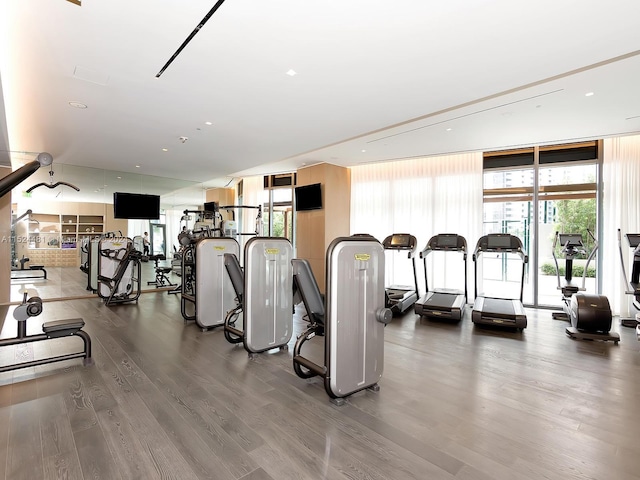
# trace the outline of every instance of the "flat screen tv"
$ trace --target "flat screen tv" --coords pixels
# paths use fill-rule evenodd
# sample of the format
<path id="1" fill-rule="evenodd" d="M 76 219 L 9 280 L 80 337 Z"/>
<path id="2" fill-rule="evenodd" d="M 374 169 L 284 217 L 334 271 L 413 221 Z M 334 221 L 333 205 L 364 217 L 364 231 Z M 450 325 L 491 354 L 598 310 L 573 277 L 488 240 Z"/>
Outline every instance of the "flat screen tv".
<path id="1" fill-rule="evenodd" d="M 321 183 L 296 187 L 294 191 L 295 195 L 296 211 L 302 211 L 318 209 L 322 209 L 322 194 Z"/>
<path id="2" fill-rule="evenodd" d="M 208 202 L 204 203 L 204 211 L 206 212 L 217 213 L 219 210 L 219 206 L 218 202 L 213 201 L 215 202 Z"/>
<path id="3" fill-rule="evenodd" d="M 121 219 L 159 219 L 160 215 L 160 196 L 156 195 L 127 193 L 119 192 L 114 192 L 114 218 Z"/>

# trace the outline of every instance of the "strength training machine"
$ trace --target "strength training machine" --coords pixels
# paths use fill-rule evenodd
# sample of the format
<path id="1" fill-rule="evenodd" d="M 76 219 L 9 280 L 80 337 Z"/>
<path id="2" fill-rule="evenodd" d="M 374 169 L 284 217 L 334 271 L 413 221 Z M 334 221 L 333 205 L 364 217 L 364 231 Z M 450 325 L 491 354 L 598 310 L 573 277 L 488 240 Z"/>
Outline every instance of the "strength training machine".
<path id="1" fill-rule="evenodd" d="M 287 238 L 263 237 L 255 237 L 248 240 L 244 249 L 245 268 L 243 273 L 237 256 L 232 253 L 224 253 L 225 266 L 235 291 L 237 306 L 226 314 L 224 325 L 224 336 L 231 343 L 242 343 L 252 359 L 258 353 L 277 348 L 285 350 L 292 335 L 293 327 L 293 311 L 292 266 L 293 248 Z M 239 329 L 235 324 L 242 315 L 243 330 Z"/>
<path id="2" fill-rule="evenodd" d="M 523 329 L 527 327 L 527 319 L 522 302 L 524 285 L 525 267 L 528 261 L 528 257 L 524 251 L 521 240 L 516 236 L 505 233 L 483 235 L 478 241 L 473 255 L 475 284 L 475 299 L 472 312 L 472 320 L 474 324 L 499 326 L 500 327 Z M 518 299 L 498 297 L 490 297 L 478 294 L 478 265 L 482 256 L 487 253 L 496 253 L 502 260 L 501 268 L 506 269 L 508 254 L 515 254 L 519 256 L 522 262 L 522 274 L 520 280 L 520 290 Z"/>
<path id="3" fill-rule="evenodd" d="M 77 336 L 83 340 L 84 348 L 82 352 L 74 353 L 41 359 L 0 366 L 0 372 L 4 372 L 29 367 L 78 358 L 82 358 L 85 366 L 93 364 L 91 356 L 91 339 L 88 333 L 82 330 L 85 324 L 82 318 L 69 319 L 46 322 L 42 325 L 43 334 L 27 335 L 27 319 L 41 314 L 43 310 L 42 299 L 37 296 L 37 292 L 24 289 L 22 303 L 14 309 L 13 316 L 17 323 L 17 336 L 13 338 L 0 339 L 0 347 L 28 343 L 69 336 Z"/>
<path id="4" fill-rule="evenodd" d="M 185 321 L 194 320 L 203 331 L 223 325 L 228 312 L 236 307 L 235 292 L 229 276 L 226 272 L 224 258 L 225 253 L 229 253 L 239 256 L 239 244 L 234 238 L 220 237 L 201 237 L 186 245 L 183 250 L 181 280 L 181 312 Z M 180 240 L 185 243 L 186 236 Z"/>
<path id="5" fill-rule="evenodd" d="M 297 338 L 293 354 L 293 369 L 300 378 L 322 377 L 327 393 L 338 406 L 344 404 L 345 397 L 364 389 L 379 390 L 378 382 L 382 376 L 384 359 L 384 325 L 391 321 L 392 313 L 385 305 L 384 271 L 385 259 L 383 246 L 372 237 L 337 237 L 328 247 L 326 258 L 326 292 L 324 301 L 308 262 L 302 259 L 292 259 L 294 282 L 303 301 L 310 323 L 309 327 Z M 324 363 L 320 365 L 301 354 L 303 344 L 316 336 L 326 335 L 324 346 Z"/>
<path id="6" fill-rule="evenodd" d="M 98 242 L 98 272 L 97 276 L 98 284 L 97 294 L 108 305 L 137 302 L 141 292 L 141 259 L 142 253 L 133 248 L 133 241 L 127 237 L 103 237 Z"/>
<path id="7" fill-rule="evenodd" d="M 425 280 L 426 294 L 415 303 L 414 312 L 419 315 L 434 318 L 458 321 L 462 318 L 467 300 L 467 243 L 465 238 L 456 234 L 438 234 L 431 238 L 419 257 L 423 259 Z M 435 251 L 448 252 L 462 252 L 464 275 L 464 290 L 459 290 L 440 288 L 429 289 L 427 259 L 428 254 Z"/>
<path id="8" fill-rule="evenodd" d="M 409 234 L 398 234 L 397 233 L 386 237 L 382 243 L 384 251 L 407 252 L 407 256 L 412 262 L 414 285 L 390 285 L 385 289 L 386 307 L 390 308 L 393 314 L 402 314 L 414 304 L 418 298 L 418 285 L 415 258 L 415 254 L 417 243 L 416 237 Z"/>

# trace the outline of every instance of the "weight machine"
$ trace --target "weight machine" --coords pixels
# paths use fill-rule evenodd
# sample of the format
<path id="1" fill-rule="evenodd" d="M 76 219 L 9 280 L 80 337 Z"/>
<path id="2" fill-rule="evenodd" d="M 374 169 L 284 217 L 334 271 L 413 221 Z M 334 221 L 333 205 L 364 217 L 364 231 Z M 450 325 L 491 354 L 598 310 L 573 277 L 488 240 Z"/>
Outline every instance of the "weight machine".
<path id="1" fill-rule="evenodd" d="M 43 310 L 42 299 L 37 296 L 37 292 L 24 289 L 22 303 L 14 309 L 13 316 L 17 323 L 17 334 L 15 338 L 0 339 L 0 347 L 15 345 L 46 340 L 68 336 L 79 336 L 83 341 L 84 347 L 83 351 L 64 355 L 0 366 L 0 372 L 4 372 L 18 369 L 78 358 L 82 358 L 85 366 L 93 364 L 91 356 L 91 339 L 88 333 L 82 330 L 85 324 L 82 318 L 69 319 L 46 322 L 42 325 L 43 334 L 26 335 L 27 328 L 26 323 L 29 318 L 40 315 Z"/>

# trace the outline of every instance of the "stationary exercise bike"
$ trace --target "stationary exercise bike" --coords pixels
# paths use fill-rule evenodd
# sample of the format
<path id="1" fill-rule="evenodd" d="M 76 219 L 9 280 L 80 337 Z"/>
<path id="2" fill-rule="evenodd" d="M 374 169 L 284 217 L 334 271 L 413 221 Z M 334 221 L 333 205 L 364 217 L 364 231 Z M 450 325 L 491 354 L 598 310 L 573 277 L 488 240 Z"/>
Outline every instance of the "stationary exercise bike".
<path id="1" fill-rule="evenodd" d="M 566 334 L 572 338 L 584 340 L 592 340 L 613 341 L 616 345 L 620 339 L 619 333 L 611 332 L 612 316 L 610 305 L 607 297 L 603 295 L 584 293 L 587 270 L 598 249 L 598 242 L 592 233 L 588 231 L 594 243 L 594 247 L 587 258 L 582 279 L 582 286 L 578 287 L 573 281 L 572 272 L 574 258 L 579 254 L 587 255 L 581 234 L 561 234 L 557 231 L 554 239 L 552 253 L 556 267 L 558 282 L 558 289 L 562 291 L 563 312 L 555 312 L 552 317 L 568 320 L 572 325 L 566 328 Z M 561 285 L 559 269 L 555 251 L 558 241 L 562 246 L 562 252 L 565 257 L 565 284 Z"/>

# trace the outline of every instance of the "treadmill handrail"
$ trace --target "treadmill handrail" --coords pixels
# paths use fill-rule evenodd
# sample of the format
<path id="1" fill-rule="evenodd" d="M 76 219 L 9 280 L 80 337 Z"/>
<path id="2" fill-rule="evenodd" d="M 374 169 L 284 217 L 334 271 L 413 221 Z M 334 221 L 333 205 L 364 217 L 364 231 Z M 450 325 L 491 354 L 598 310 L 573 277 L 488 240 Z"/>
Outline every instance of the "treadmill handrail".
<path id="1" fill-rule="evenodd" d="M 481 253 L 485 252 L 508 253 L 513 253 L 519 255 L 524 263 L 528 263 L 528 255 L 524 252 L 521 240 L 517 237 L 513 235 L 509 236 L 518 240 L 519 246 L 517 247 L 504 247 L 486 248 L 482 248 L 482 240 L 489 236 L 484 234 L 478 241 L 475 248 L 473 255 L 473 261 L 475 262 Z"/>
<path id="2" fill-rule="evenodd" d="M 474 298 L 478 298 L 478 262 L 480 255 L 484 252 L 509 253 L 514 253 L 520 256 L 523 264 L 520 286 L 520 302 L 523 302 L 524 281 L 525 275 L 525 266 L 528 262 L 528 256 L 522 249 L 522 243 L 520 239 L 513 235 L 508 235 L 511 237 L 517 239 L 519 246 L 516 248 L 507 247 L 493 248 L 488 248 L 482 249 L 481 246 L 483 242 L 488 235 L 483 235 L 478 241 L 472 257 L 474 264 Z"/>
<path id="3" fill-rule="evenodd" d="M 465 303 L 468 303 L 468 284 L 467 261 L 467 244 L 466 240 L 463 236 L 455 234 L 439 234 L 432 237 L 427 244 L 427 245 L 419 255 L 423 259 L 423 263 L 425 280 L 425 292 L 429 292 L 427 269 L 426 260 L 427 255 L 433 251 L 456 252 L 463 252 L 464 284 L 464 291 Z M 432 242 L 436 242 L 440 235 L 456 235 L 458 244 L 462 246 L 437 248 L 432 248 Z"/>
<path id="4" fill-rule="evenodd" d="M 417 246 L 417 241 L 416 237 L 410 234 L 403 233 L 401 234 L 396 233 L 386 237 L 383 241 L 382 244 L 384 250 L 399 251 L 408 251 L 408 256 L 406 257 L 412 261 L 413 276 L 416 296 L 419 298 L 420 294 L 419 293 L 418 285 L 416 264 L 415 259 L 415 253 Z M 391 241 L 394 236 L 405 236 L 409 238 L 409 246 L 392 246 Z"/>

